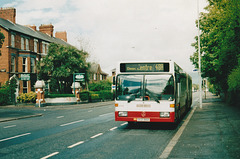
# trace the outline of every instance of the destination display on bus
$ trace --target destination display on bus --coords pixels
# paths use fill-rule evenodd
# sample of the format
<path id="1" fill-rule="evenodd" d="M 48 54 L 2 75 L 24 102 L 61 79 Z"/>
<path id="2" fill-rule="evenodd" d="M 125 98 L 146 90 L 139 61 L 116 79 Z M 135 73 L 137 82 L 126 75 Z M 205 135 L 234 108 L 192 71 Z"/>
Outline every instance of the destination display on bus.
<path id="1" fill-rule="evenodd" d="M 120 72 L 169 72 L 169 63 L 121 63 L 120 66 Z"/>

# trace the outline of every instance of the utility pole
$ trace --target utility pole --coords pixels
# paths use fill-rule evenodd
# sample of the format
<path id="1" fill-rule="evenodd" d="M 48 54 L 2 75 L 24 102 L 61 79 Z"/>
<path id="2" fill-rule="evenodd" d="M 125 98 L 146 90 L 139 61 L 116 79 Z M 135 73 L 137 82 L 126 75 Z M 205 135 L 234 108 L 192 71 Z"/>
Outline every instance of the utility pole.
<path id="1" fill-rule="evenodd" d="M 199 0 L 197 0 L 197 4 L 198 16 L 198 54 L 199 62 L 198 60 L 199 66 L 199 73 L 198 71 L 199 75 L 199 88 L 200 90 L 199 95 L 200 93 L 199 98 L 199 102 L 201 110 L 202 108 L 202 85 L 201 70 L 201 59 L 200 44 L 200 19 L 199 4 Z"/>

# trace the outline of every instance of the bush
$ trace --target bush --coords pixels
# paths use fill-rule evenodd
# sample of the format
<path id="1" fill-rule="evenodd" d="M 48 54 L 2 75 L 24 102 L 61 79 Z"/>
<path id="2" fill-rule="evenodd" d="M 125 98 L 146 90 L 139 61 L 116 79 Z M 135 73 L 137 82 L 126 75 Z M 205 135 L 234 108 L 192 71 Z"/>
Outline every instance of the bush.
<path id="1" fill-rule="evenodd" d="M 9 89 L 7 88 L 3 88 L 1 89 L 0 90 L 0 105 L 4 105 L 8 104 L 9 95 L 8 94 Z"/>
<path id="2" fill-rule="evenodd" d="M 35 92 L 30 92 L 28 93 L 24 93 L 20 94 L 17 98 L 18 102 L 23 103 L 35 103 L 36 101 L 36 96 L 37 96 Z"/>
<path id="3" fill-rule="evenodd" d="M 49 94 L 44 96 L 46 97 L 44 98 L 52 98 L 65 97 L 75 97 L 75 95 L 73 94 Z"/>
<path id="4" fill-rule="evenodd" d="M 100 99 L 104 101 L 105 100 L 112 100 L 113 98 L 113 93 L 111 91 L 107 90 L 103 90 L 98 92 Z"/>
<path id="5" fill-rule="evenodd" d="M 90 84 L 89 83 L 89 87 L 88 85 L 90 91 L 96 91 L 107 90 L 111 90 L 112 86 L 112 83 L 110 81 L 106 80 L 101 80 L 103 81 L 94 82 Z"/>
<path id="6" fill-rule="evenodd" d="M 101 101 L 108 100 L 112 100 L 113 98 L 113 93 L 110 91 L 105 90 L 101 91 L 84 91 L 80 93 L 80 97 L 81 101 L 85 101 L 88 100 L 90 102 L 98 100 L 103 100 Z"/>
<path id="7" fill-rule="evenodd" d="M 13 79 L 9 82 L 8 80 L 2 87 L 1 89 L 0 87 L 0 105 L 4 105 L 11 104 L 15 103 L 15 97 L 16 85 L 16 81 L 17 80 Z"/>

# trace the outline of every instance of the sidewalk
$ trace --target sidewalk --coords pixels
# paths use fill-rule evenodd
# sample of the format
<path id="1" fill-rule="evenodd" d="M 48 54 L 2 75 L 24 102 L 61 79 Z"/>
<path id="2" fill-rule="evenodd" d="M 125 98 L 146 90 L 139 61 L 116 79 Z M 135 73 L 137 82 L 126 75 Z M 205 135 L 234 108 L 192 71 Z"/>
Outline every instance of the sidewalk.
<path id="1" fill-rule="evenodd" d="M 89 103 L 82 104 L 68 105 L 60 105 L 41 107 L 36 107 L 33 105 L 26 105 L 16 106 L 12 105 L 8 106 L 0 106 L 0 122 L 4 122 L 21 119 L 27 118 L 36 117 L 44 115 L 45 114 L 39 113 L 38 114 L 38 110 L 49 109 L 75 109 L 73 108 L 84 109 L 89 108 L 98 107 L 110 104 L 113 104 L 114 106 L 114 101 L 110 101 L 108 102 Z"/>
<path id="2" fill-rule="evenodd" d="M 201 110 L 199 107 L 199 103 L 193 115 L 180 138 L 170 154 L 168 158 L 200 158 L 223 159 L 227 159 L 231 158 L 233 159 L 240 158 L 240 134 L 239 130 L 240 126 L 240 107 L 230 106 L 222 102 L 218 97 L 208 94 L 206 101 L 203 98 L 203 106 Z"/>

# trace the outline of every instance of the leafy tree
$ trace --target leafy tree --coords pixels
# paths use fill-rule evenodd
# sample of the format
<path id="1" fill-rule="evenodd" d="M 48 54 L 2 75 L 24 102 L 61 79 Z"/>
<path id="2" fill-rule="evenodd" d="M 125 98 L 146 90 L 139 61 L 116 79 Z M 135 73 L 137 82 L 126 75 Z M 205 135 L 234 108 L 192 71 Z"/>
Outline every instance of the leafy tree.
<path id="1" fill-rule="evenodd" d="M 4 34 L 0 32 L 0 48 L 2 48 L 3 43 L 5 38 Z M 0 56 L 1 54 L 1 50 L 0 51 Z M 0 31 L 1 31 L 1 30 L 0 29 Z"/>
<path id="2" fill-rule="evenodd" d="M 239 48 L 240 38 L 240 0 L 221 0 L 223 1 L 215 0 L 208 0 L 209 4 L 205 9 L 209 12 L 205 13 L 201 13 L 200 22 L 200 27 L 201 33 L 200 37 L 201 45 L 201 56 L 202 77 L 208 77 L 209 81 L 214 85 L 214 87 L 227 94 L 228 88 L 227 79 L 232 70 L 236 68 L 238 63 L 237 59 L 240 52 L 240 46 Z M 196 51 L 190 58 L 194 65 L 198 68 L 198 47 L 197 43 L 198 39 L 196 36 L 196 42 L 191 45 L 195 47 Z"/>
<path id="3" fill-rule="evenodd" d="M 45 80 L 45 81 L 50 79 L 52 84 L 55 81 L 56 92 L 61 93 L 67 93 L 71 92 L 71 88 L 70 87 L 73 81 L 73 74 L 81 72 L 82 73 L 86 73 L 89 67 L 89 65 L 86 61 L 87 56 L 88 58 L 88 53 L 79 50 L 74 47 L 70 46 L 65 46 L 53 43 L 51 43 L 49 47 L 49 51 L 47 55 L 38 63 L 39 77 L 41 79 Z"/>

